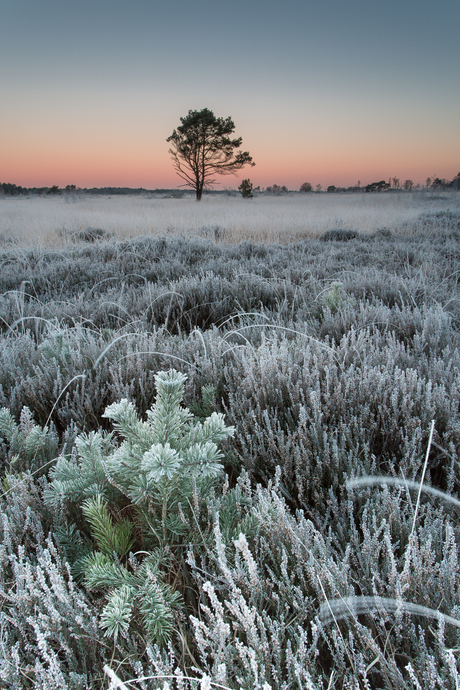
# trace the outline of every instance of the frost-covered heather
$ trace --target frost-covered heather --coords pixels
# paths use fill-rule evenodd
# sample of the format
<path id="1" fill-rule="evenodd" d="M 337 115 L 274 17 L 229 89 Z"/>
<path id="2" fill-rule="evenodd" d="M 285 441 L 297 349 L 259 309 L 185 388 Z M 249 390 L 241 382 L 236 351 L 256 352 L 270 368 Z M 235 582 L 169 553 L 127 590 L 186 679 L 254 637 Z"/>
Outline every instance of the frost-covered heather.
<path id="1" fill-rule="evenodd" d="M 0 249 L 0 686 L 8 690 L 90 690 L 108 687 L 105 664 L 130 688 L 187 690 L 219 687 L 241 690 L 458 690 L 460 679 L 460 532 L 459 528 L 460 394 L 460 214 L 455 197 L 421 202 L 412 221 L 389 226 L 388 217 L 375 232 L 344 223 L 328 224 L 320 238 L 298 237 L 289 242 L 229 241 L 213 232 L 131 238 L 82 235 L 74 242 L 61 232 L 59 250 L 4 242 Z M 219 446 L 225 474 L 193 480 L 192 473 L 176 475 L 176 445 L 207 467 L 196 446 L 207 439 L 214 418 L 235 429 Z M 158 373 L 173 368 L 186 376 L 183 402 L 196 417 L 191 435 L 178 401 L 158 406 Z M 254 200 L 264 208 L 335 205 L 339 198 L 321 197 Z M 195 208 L 257 208 L 237 199 L 210 199 Z M 121 200 L 115 203 L 182 205 L 188 200 Z M 363 204 L 397 204 L 397 197 L 364 197 Z M 58 200 L 40 200 L 46 208 L 59 207 Z"/>
<path id="2" fill-rule="evenodd" d="M 77 234 L 89 228 L 100 229 L 119 238 L 132 238 L 141 235 L 157 235 L 180 234 L 189 237 L 196 235 L 214 240 L 234 243 L 249 239 L 258 242 L 284 242 L 306 237 L 315 237 L 330 229 L 339 228 L 352 229 L 369 235 L 382 227 L 409 233 L 419 228 L 418 218 L 425 213 L 459 209 L 460 195 L 454 192 L 437 195 L 420 192 L 392 194 L 298 194 L 281 197 L 260 196 L 250 200 L 244 200 L 240 197 L 207 196 L 198 204 L 190 197 L 179 199 L 141 196 L 99 197 L 82 196 L 73 201 L 65 198 L 0 199 L 0 235 L 5 239 L 16 239 L 23 245 L 45 245 L 57 248 L 73 242 Z"/>

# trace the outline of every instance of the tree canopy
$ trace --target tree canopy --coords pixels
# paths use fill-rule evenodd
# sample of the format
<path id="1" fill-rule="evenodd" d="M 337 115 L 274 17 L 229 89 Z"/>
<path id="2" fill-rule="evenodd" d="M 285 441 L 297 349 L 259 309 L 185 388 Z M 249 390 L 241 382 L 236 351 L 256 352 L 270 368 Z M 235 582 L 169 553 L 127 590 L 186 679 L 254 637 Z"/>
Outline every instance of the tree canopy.
<path id="1" fill-rule="evenodd" d="M 248 179 L 243 179 L 241 183 L 238 188 L 238 191 L 240 191 L 243 198 L 253 198 L 253 186 L 252 182 Z"/>
<path id="2" fill-rule="evenodd" d="M 377 192 L 385 191 L 389 189 L 390 189 L 391 185 L 384 180 L 382 180 L 378 182 L 374 182 L 366 186 L 365 189 L 366 192 L 372 192 L 379 191 Z"/>
<path id="3" fill-rule="evenodd" d="M 234 121 L 230 117 L 224 118 L 215 116 L 213 112 L 206 108 L 199 111 L 189 110 L 188 115 L 180 118 L 181 123 L 166 140 L 171 143 L 170 152 L 176 172 L 184 181 L 184 185 L 193 188 L 196 193 L 196 199 L 200 201 L 204 189 L 217 181 L 214 176 L 233 174 L 248 164 L 255 165 L 249 153 L 238 151 L 242 143 L 242 138 L 230 138 L 235 129 Z"/>

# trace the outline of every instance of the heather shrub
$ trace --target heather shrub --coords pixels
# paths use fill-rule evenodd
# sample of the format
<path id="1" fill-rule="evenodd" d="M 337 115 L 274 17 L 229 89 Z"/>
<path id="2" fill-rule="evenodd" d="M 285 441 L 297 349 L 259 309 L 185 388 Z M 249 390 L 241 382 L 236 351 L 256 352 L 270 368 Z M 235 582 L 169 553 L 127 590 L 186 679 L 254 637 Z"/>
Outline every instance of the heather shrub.
<path id="1" fill-rule="evenodd" d="M 400 688 L 424 686 L 430 676 L 442 687 L 455 687 L 457 672 L 451 650 L 458 642 L 458 629 L 440 620 L 437 624 L 411 614 L 411 601 L 448 613 L 458 611 L 458 565 L 453 524 L 436 508 L 424 506 L 417 534 L 409 539 L 413 513 L 404 491 L 379 491 L 363 500 L 357 513 L 350 508 L 357 497 L 350 494 L 348 510 L 334 515 L 335 521 L 307 520 L 303 511 L 292 512 L 287 507 L 275 482 L 265 490 L 259 487 L 252 496 L 251 512 L 257 516 L 257 530 L 234 539 L 232 548 L 226 547 L 217 523 L 212 561 L 217 558 L 217 575 L 210 576 L 210 561 L 194 570 L 205 596 L 200 619 L 192 617 L 202 666 L 210 676 L 222 684 L 262 688 L 265 683 L 277 688 L 300 687 L 351 687 L 359 681 L 366 687 L 393 687 Z M 333 606 L 344 601 L 345 616 L 337 614 L 340 626 L 329 613 L 329 602 Z M 379 598 L 392 598 L 397 601 L 396 614 L 379 603 Z M 358 594 L 370 596 L 358 615 Z M 337 502 L 331 500 L 331 513 L 337 509 Z M 191 552 L 189 558 L 193 566 L 198 566 Z M 375 597 L 374 609 L 368 600 Z"/>
<path id="2" fill-rule="evenodd" d="M 98 667 L 104 657 L 100 652 L 99 637 L 96 614 L 87 598 L 71 577 L 68 566 L 57 549 L 55 541 L 46 534 L 59 522 L 59 518 L 48 511 L 43 502 L 44 477 L 37 481 L 28 471 L 20 474 L 5 474 L 2 483 L 0 535 L 0 594 L 2 601 L 0 620 L 2 634 L 0 638 L 0 677 L 2 685 L 9 688 L 86 688 L 88 677 L 99 672 Z"/>
<path id="3" fill-rule="evenodd" d="M 272 476 L 276 465 L 281 467 L 283 483 L 298 506 L 305 504 L 308 511 L 323 511 L 331 489 L 340 494 L 347 476 L 354 474 L 391 473 L 395 476 L 415 477 L 420 467 L 431 419 L 436 419 L 437 442 L 447 453 L 432 452 L 430 466 L 431 479 L 444 488 L 451 482 L 457 455 L 459 380 L 455 371 L 450 381 L 436 379 L 434 372 L 441 363 L 446 352 L 426 363 L 433 379 L 414 369 L 406 348 L 391 335 L 382 335 L 378 340 L 368 331 L 351 332 L 335 347 L 299 335 L 291 341 L 287 336 L 262 343 L 259 348 L 234 351 L 225 368 L 224 386 L 227 391 L 225 407 L 228 420 L 238 430 L 233 444 L 242 465 L 260 481 Z"/>
<path id="4" fill-rule="evenodd" d="M 12 583 L 2 583 L 2 592 L 4 600 L 0 617 L 2 627 L 0 677 L 6 688 L 87 688 L 88 678 L 98 675 L 102 656 L 98 653 L 99 639 L 96 616 L 84 594 L 75 584 L 52 542 L 48 541 L 46 547 L 37 547 L 36 562 L 31 562 L 22 549 L 9 557 Z"/>

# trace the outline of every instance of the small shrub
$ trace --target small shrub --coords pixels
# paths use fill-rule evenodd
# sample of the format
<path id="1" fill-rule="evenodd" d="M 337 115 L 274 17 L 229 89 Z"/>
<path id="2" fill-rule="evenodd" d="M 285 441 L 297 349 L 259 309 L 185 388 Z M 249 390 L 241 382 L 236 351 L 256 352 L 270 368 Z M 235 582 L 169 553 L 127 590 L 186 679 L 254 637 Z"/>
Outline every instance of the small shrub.
<path id="1" fill-rule="evenodd" d="M 331 229 L 326 231 L 320 235 L 319 239 L 324 242 L 334 241 L 345 242 L 360 237 L 359 231 L 348 229 L 336 229 Z"/>
<path id="2" fill-rule="evenodd" d="M 379 227 L 371 237 L 374 239 L 389 239 L 392 235 L 392 233 L 390 229 L 386 227 L 381 227 L 380 229 Z"/>
<path id="3" fill-rule="evenodd" d="M 343 300 L 343 286 L 341 282 L 335 281 L 331 285 L 330 289 L 322 295 L 321 300 L 325 306 L 329 309 L 332 314 L 335 314 L 339 308 L 340 305 Z"/>
<path id="4" fill-rule="evenodd" d="M 43 429 L 34 423 L 32 413 L 28 408 L 24 407 L 21 413 L 19 425 L 17 424 L 7 408 L 0 409 L 0 439 L 5 439 L 7 445 L 0 457 L 3 462 L 3 470 L 9 473 L 20 472 L 27 470 L 35 472 L 46 471 L 51 461 L 56 457 L 58 446 L 58 438 L 54 429 L 47 428 Z"/>
<path id="5" fill-rule="evenodd" d="M 110 233 L 100 228 L 89 227 L 79 232 L 74 235 L 74 239 L 80 242 L 93 243 L 99 240 L 105 240 L 110 239 L 113 235 L 113 233 Z"/>
<path id="6" fill-rule="evenodd" d="M 200 495 L 208 495 L 222 471 L 222 456 L 217 445 L 234 433 L 233 427 L 225 427 L 222 415 L 214 412 L 202 422 L 195 421 L 188 409 L 181 407 L 186 377 L 173 370 L 156 374 L 157 396 L 155 404 L 147 413 L 147 422 L 140 421 L 132 404 L 125 399 L 108 407 L 103 415 L 113 421 L 116 433 L 123 440 L 118 444 L 111 435 L 99 433 L 80 436 L 77 440 L 78 457 L 76 461 L 60 458 L 52 472 L 52 482 L 47 494 L 48 503 L 54 507 L 65 501 L 81 507 L 97 549 L 79 560 L 76 567 L 84 576 L 87 587 L 93 590 L 109 590 L 108 600 L 102 612 L 101 625 L 114 640 L 128 631 L 133 618 L 142 625 L 147 635 L 161 644 L 168 640 L 174 628 L 174 611 L 181 599 L 179 589 L 184 580 L 181 565 L 183 545 L 200 539 Z M 147 556 L 143 560 L 129 555 L 134 546 Z M 171 569 L 176 571 L 173 579 Z"/>

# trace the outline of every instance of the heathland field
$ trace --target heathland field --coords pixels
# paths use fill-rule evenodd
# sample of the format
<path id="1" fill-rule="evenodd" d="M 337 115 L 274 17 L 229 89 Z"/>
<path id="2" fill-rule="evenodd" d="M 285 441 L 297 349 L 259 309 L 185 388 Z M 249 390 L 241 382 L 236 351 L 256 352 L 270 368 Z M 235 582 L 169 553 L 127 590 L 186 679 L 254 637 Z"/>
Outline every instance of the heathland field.
<path id="1" fill-rule="evenodd" d="M 247 241 L 284 243 L 316 236 L 335 227 L 357 230 L 364 234 L 370 234 L 384 228 L 406 235 L 424 228 L 426 214 L 458 209 L 460 201 L 456 191 L 440 195 L 423 191 L 411 193 L 404 192 L 387 194 L 291 194 L 287 196 L 257 196 L 251 200 L 228 196 L 205 196 L 198 205 L 190 195 L 179 198 L 165 198 L 161 195 L 117 196 L 66 195 L 57 197 L 13 198 L 0 199 L 0 238 L 4 241 L 18 241 L 22 246 L 62 247 L 73 243 L 89 228 L 98 229 L 117 239 L 133 239 L 140 236 L 169 236 L 200 237 L 232 243 Z"/>
<path id="2" fill-rule="evenodd" d="M 2 474 L 0 536 L 0 687 L 10 690 L 109 688 L 214 688 L 282 690 L 459 688 L 460 631 L 460 197 L 456 194 L 397 193 L 240 198 L 210 196 L 197 203 L 188 198 L 103 197 L 0 199 L 0 458 Z"/>

